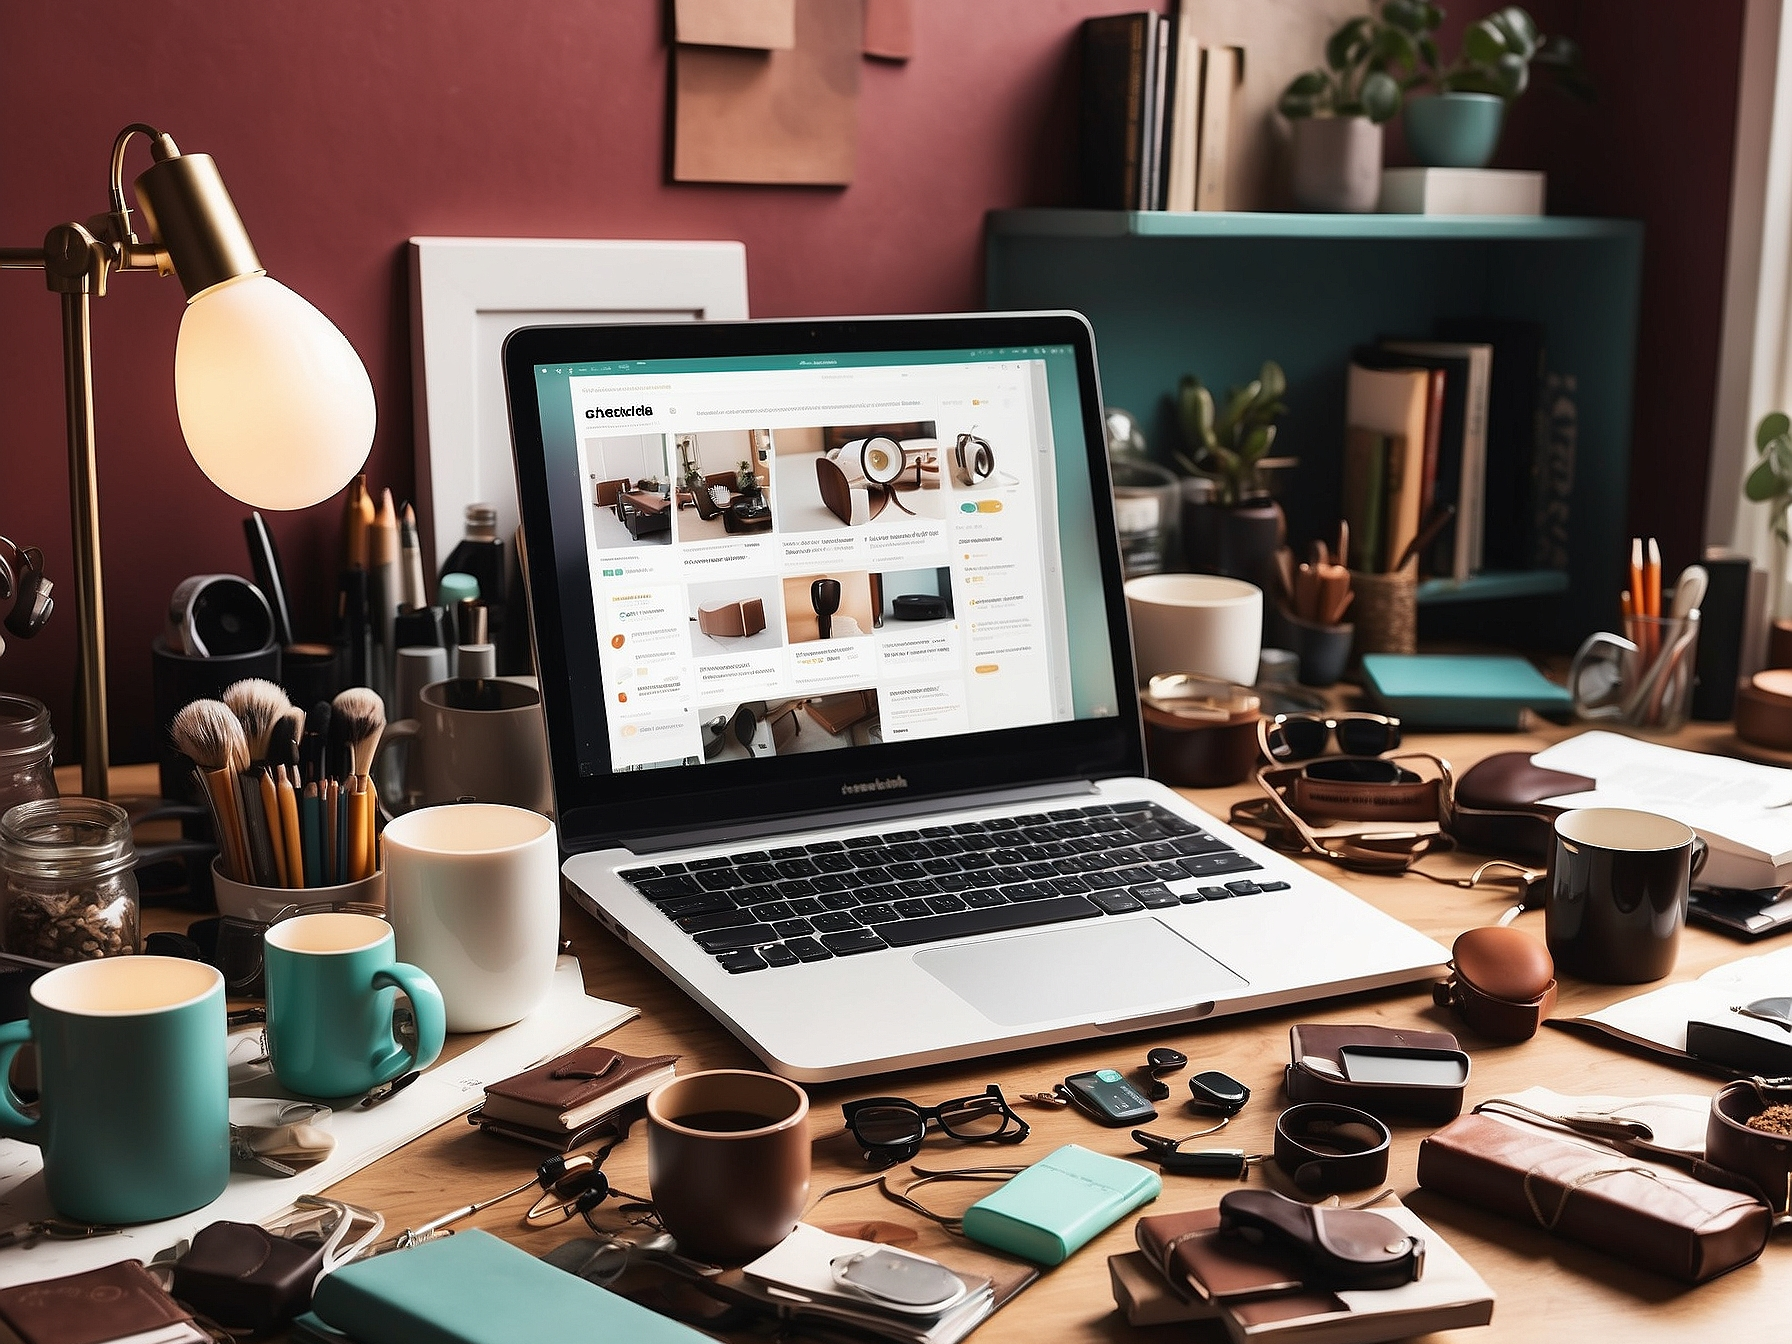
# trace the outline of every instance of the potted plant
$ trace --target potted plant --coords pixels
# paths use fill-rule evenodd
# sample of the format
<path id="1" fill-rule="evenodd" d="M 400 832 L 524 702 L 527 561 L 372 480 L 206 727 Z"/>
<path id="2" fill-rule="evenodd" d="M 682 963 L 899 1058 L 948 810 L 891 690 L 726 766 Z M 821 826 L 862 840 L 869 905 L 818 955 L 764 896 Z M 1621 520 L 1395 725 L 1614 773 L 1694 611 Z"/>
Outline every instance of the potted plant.
<path id="1" fill-rule="evenodd" d="M 1403 84 L 1394 71 L 1411 71 L 1419 57 L 1415 39 L 1407 28 L 1389 21 L 1384 13 L 1391 8 L 1404 12 L 1412 0 L 1380 0 L 1370 14 L 1351 18 L 1332 35 L 1325 47 L 1325 65 L 1297 76 L 1282 93 L 1277 106 L 1292 128 L 1292 187 L 1296 204 L 1306 210 L 1334 212 L 1372 212 L 1379 198 L 1382 153 L 1382 125 L 1401 110 Z"/>
<path id="2" fill-rule="evenodd" d="M 1770 619 L 1779 620 L 1787 617 L 1785 576 L 1789 533 L 1788 512 L 1792 507 L 1792 420 L 1783 412 L 1773 411 L 1762 417 L 1755 431 L 1755 446 L 1760 460 L 1745 480 L 1744 493 L 1749 500 L 1767 504 L 1769 509 L 1769 529 L 1773 544 L 1769 593 Z"/>
<path id="3" fill-rule="evenodd" d="M 1382 17 L 1411 37 L 1425 69 L 1407 84 L 1409 90 L 1428 83 L 1436 92 L 1407 97 L 1404 120 L 1408 146 L 1423 166 L 1479 168 L 1490 162 L 1496 150 L 1507 105 L 1526 91 L 1533 65 L 1549 70 L 1561 88 L 1579 97 L 1591 97 L 1578 46 L 1565 36 L 1544 37 L 1525 8 L 1509 6 L 1471 24 L 1464 33 L 1460 54 L 1452 64 L 1443 65 L 1433 34 L 1443 18 L 1443 10 L 1423 0 L 1385 0 Z"/>
<path id="4" fill-rule="evenodd" d="M 745 495 L 751 495 L 757 493 L 759 486 L 754 472 L 753 463 L 749 460 L 743 460 L 737 463 L 737 477 L 736 481 L 738 493 Z"/>
<path id="5" fill-rule="evenodd" d="M 1288 460 L 1268 457 L 1277 433 L 1276 421 L 1286 413 L 1284 371 L 1273 361 L 1265 361 L 1256 379 L 1228 390 L 1221 404 L 1195 375 L 1184 376 L 1177 388 L 1176 409 L 1188 450 L 1176 453 L 1177 463 L 1194 478 L 1212 482 L 1206 500 L 1184 495 L 1183 520 L 1185 555 L 1191 569 L 1246 579 L 1271 593 L 1276 590 L 1276 552 L 1284 540 L 1285 524 L 1282 512 L 1265 487 L 1262 474 L 1268 465 L 1288 465 Z"/>

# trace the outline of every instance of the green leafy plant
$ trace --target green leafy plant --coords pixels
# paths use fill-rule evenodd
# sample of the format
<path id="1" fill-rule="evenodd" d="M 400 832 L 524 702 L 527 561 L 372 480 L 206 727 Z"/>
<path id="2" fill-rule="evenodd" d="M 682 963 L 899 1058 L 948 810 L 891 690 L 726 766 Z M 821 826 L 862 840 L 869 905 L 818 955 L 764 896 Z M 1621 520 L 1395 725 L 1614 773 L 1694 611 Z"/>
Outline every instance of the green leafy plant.
<path id="1" fill-rule="evenodd" d="M 1290 120 L 1322 116 L 1363 116 L 1378 124 L 1389 120 L 1401 111 L 1404 89 L 1424 77 L 1415 72 L 1422 57 L 1420 43 L 1442 18 L 1442 11 L 1419 0 L 1378 0 L 1367 14 L 1347 20 L 1325 44 L 1325 65 L 1297 76 L 1281 94 L 1277 108 Z"/>
<path id="2" fill-rule="evenodd" d="M 750 460 L 741 460 L 737 465 L 737 486 L 740 493 L 747 494 L 751 493 L 758 487 L 753 466 Z"/>
<path id="3" fill-rule="evenodd" d="M 1549 70 L 1562 90 L 1589 100 L 1593 94 L 1578 45 L 1564 36 L 1542 36 L 1529 12 L 1519 6 L 1508 6 L 1471 24 L 1464 33 L 1461 51 L 1455 62 L 1445 67 L 1431 34 L 1443 17 L 1437 6 L 1411 0 L 1399 0 L 1404 5 L 1437 17 L 1416 34 L 1418 51 L 1426 69 L 1416 82 L 1428 83 L 1441 92 L 1487 93 L 1512 102 L 1528 89 L 1532 65 Z"/>
<path id="4" fill-rule="evenodd" d="M 1760 460 L 1744 482 L 1744 493 L 1748 500 L 1770 504 L 1770 528 L 1775 539 L 1784 546 L 1788 543 L 1788 507 L 1792 505 L 1792 421 L 1785 413 L 1776 411 L 1765 415 L 1755 429 L 1755 444 Z"/>
<path id="5" fill-rule="evenodd" d="M 1176 453 L 1177 462 L 1190 473 L 1217 482 L 1217 503 L 1231 507 L 1263 493 L 1258 470 L 1276 439 L 1276 420 L 1288 411 L 1283 399 L 1286 388 L 1285 372 L 1273 361 L 1265 361 L 1256 380 L 1227 390 L 1223 404 L 1217 407 L 1211 391 L 1194 375 L 1185 376 L 1177 386 L 1177 412 L 1189 451 Z"/>

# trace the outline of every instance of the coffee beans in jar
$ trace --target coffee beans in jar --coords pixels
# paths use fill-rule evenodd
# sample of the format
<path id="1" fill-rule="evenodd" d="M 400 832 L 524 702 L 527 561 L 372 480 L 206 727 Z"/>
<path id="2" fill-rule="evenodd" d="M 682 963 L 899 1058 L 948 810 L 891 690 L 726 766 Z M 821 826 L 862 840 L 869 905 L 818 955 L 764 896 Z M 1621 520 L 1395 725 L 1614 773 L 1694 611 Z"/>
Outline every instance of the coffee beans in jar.
<path id="1" fill-rule="evenodd" d="M 0 817 L 0 869 L 4 874 L 4 889 L 0 893 L 0 943 L 8 953 L 55 962 L 68 962 L 137 952 L 139 948 L 139 901 L 134 869 L 135 857 L 127 813 L 110 802 L 78 797 L 35 801 L 16 805 Z"/>

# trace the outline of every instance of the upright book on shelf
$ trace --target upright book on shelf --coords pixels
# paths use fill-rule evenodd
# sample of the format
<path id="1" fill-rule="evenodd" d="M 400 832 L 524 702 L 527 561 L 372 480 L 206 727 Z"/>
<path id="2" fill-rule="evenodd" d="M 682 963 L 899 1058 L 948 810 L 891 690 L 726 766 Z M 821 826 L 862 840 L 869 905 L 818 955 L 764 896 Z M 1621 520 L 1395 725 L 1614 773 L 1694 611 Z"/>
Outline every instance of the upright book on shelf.
<path id="1" fill-rule="evenodd" d="M 1486 569 L 1517 570 L 1531 566 L 1530 532 L 1534 465 L 1539 453 L 1541 398 L 1546 360 L 1544 324 L 1523 319 L 1479 316 L 1441 319 L 1434 328 L 1438 340 L 1490 345 L 1491 349 L 1483 494 L 1483 517 L 1504 521 L 1483 533 L 1482 562 Z"/>
<path id="2" fill-rule="evenodd" d="M 1151 59 L 1155 54 L 1156 13 L 1133 13 L 1086 19 L 1080 31 L 1081 75 L 1079 125 L 1079 200 L 1086 208 L 1137 210 L 1146 177 L 1146 128 L 1150 125 Z"/>
<path id="3" fill-rule="evenodd" d="M 1486 509 L 1484 486 L 1493 347 L 1486 343 L 1385 339 L 1379 345 L 1395 356 L 1413 360 L 1425 367 L 1444 370 L 1446 383 L 1439 448 L 1436 499 L 1457 504 L 1457 514 L 1450 531 L 1449 564 L 1433 570 L 1462 582 L 1483 568 Z M 1511 527 L 1513 519 L 1495 514 L 1499 527 Z"/>
<path id="4" fill-rule="evenodd" d="M 1348 372 L 1346 418 L 1347 430 L 1364 430 L 1388 437 L 1383 544 L 1380 559 L 1365 551 L 1363 568 L 1381 571 L 1390 570 L 1419 531 L 1423 489 L 1424 453 L 1431 385 L 1430 371 L 1422 368 L 1375 369 L 1353 361 Z"/>

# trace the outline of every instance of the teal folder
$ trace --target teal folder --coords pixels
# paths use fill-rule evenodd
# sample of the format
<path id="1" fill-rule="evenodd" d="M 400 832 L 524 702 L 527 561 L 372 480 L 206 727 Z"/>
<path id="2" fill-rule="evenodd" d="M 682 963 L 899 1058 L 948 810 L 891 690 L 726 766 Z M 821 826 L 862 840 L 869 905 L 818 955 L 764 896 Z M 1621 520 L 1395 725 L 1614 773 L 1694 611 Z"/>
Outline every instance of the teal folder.
<path id="1" fill-rule="evenodd" d="M 363 1344 L 539 1344 L 559 1340 L 598 1339 L 644 1344 L 714 1344 L 710 1338 L 541 1260 L 484 1231 L 472 1230 L 344 1266 L 325 1277 L 315 1290 L 311 1309 L 325 1324 Z"/>
<path id="2" fill-rule="evenodd" d="M 1522 657 L 1490 655 L 1430 655 L 1366 654 L 1362 660 L 1364 687 L 1387 712 L 1400 718 L 1405 728 L 1515 729 L 1522 710 L 1529 708 L 1548 715 L 1563 716 L 1573 709 L 1568 690 L 1549 681 Z"/>
<path id="3" fill-rule="evenodd" d="M 966 1211 L 962 1226 L 966 1237 L 1041 1264 L 1056 1265 L 1129 1212 L 1157 1197 L 1163 1186 L 1158 1174 L 1137 1164 L 1067 1144 L 1020 1173 Z"/>

